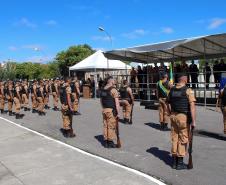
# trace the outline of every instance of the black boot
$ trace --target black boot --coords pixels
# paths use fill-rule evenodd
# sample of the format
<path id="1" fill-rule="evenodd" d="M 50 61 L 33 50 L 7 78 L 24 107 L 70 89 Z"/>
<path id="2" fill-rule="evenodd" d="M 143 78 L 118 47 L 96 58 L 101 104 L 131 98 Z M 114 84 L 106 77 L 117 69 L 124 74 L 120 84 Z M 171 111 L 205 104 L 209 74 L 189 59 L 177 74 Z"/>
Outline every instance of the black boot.
<path id="1" fill-rule="evenodd" d="M 108 140 L 104 140 L 103 146 L 106 148 L 108 148 Z"/>
<path id="2" fill-rule="evenodd" d="M 164 127 L 164 123 L 160 123 L 160 130 L 162 131 Z"/>
<path id="3" fill-rule="evenodd" d="M 60 130 L 64 137 L 68 138 L 69 136 L 67 130 L 66 130 L 62 128 Z"/>
<path id="4" fill-rule="evenodd" d="M 24 106 L 24 111 L 28 111 L 26 106 L 25 108 Z"/>
<path id="5" fill-rule="evenodd" d="M 21 119 L 26 115 L 23 114 L 19 114 L 19 115 Z"/>
<path id="6" fill-rule="evenodd" d="M 168 129 L 168 124 L 167 123 L 163 123 L 163 131 L 167 131 Z"/>
<path id="7" fill-rule="evenodd" d="M 9 111 L 9 116 L 13 116 L 13 115 L 12 111 Z"/>
<path id="8" fill-rule="evenodd" d="M 125 118 L 124 117 L 124 122 L 125 124 L 129 124 L 129 119 Z"/>
<path id="9" fill-rule="evenodd" d="M 178 157 L 178 162 L 176 170 L 177 169 L 178 170 L 182 170 L 187 169 L 187 165 L 186 164 L 185 165 L 183 161 L 183 157 Z"/>
<path id="10" fill-rule="evenodd" d="M 22 119 L 21 115 L 18 113 L 16 115 L 16 119 Z"/>
<path id="11" fill-rule="evenodd" d="M 172 161 L 173 159 L 172 164 L 172 168 L 175 169 L 177 168 L 178 159 L 177 156 L 172 156 Z"/>
<path id="12" fill-rule="evenodd" d="M 34 109 L 32 109 L 32 113 L 36 113 L 37 111 Z"/>
<path id="13" fill-rule="evenodd" d="M 77 111 L 76 111 L 72 114 L 75 115 L 80 115 L 82 114 Z"/>
<path id="14" fill-rule="evenodd" d="M 116 146 L 113 141 L 108 141 L 108 148 L 116 148 Z"/>
<path id="15" fill-rule="evenodd" d="M 4 110 L 2 108 L 1 110 L 1 114 L 5 114 Z"/>
<path id="16" fill-rule="evenodd" d="M 69 129 L 71 130 L 68 130 L 68 134 L 70 138 L 72 138 L 76 137 L 75 132 L 74 134 L 73 129 Z"/>

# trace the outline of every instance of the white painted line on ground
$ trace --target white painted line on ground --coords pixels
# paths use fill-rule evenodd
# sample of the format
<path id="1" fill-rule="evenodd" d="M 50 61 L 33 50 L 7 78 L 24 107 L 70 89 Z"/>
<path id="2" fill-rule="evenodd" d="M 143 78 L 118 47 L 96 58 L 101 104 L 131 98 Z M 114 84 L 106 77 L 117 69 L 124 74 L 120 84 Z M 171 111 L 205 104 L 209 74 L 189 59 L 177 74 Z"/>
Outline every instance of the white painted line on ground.
<path id="1" fill-rule="evenodd" d="M 104 158 L 90 153 L 82 150 L 73 146 L 67 144 L 61 141 L 57 140 L 45 135 L 31 129 L 25 127 L 7 119 L 2 117 L 0 117 L 0 119 L 1 119 L 14 125 L 21 128 L 36 134 L 43 137 L 48 140 L 53 141 L 64 146 L 69 148 L 78 152 L 86 155 L 93 158 L 103 161 L 107 163 L 118 167 L 126 170 L 135 174 L 143 177 L 159 185 L 166 185 L 166 184 L 159 180 L 142 172 L 139 171 L 122 165 Z"/>

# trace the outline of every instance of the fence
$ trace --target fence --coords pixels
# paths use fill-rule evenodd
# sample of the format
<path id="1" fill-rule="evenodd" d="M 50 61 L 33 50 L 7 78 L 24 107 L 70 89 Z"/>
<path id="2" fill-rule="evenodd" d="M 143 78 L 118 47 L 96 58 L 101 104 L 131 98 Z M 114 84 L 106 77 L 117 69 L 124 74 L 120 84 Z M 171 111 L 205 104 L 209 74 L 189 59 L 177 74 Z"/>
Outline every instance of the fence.
<path id="1" fill-rule="evenodd" d="M 221 74 L 225 72 L 226 71 L 218 71 L 216 72 L 212 72 L 188 73 L 189 80 L 187 86 L 192 88 L 194 90 L 195 96 L 197 100 L 197 104 L 207 106 L 215 106 L 219 94 L 219 90 Z M 157 100 L 157 83 L 160 78 L 160 73 L 152 73 L 148 74 L 145 74 L 133 76 L 129 75 L 113 75 L 117 82 L 117 88 L 120 88 L 123 79 L 127 79 L 130 83 L 130 85 L 133 91 L 134 96 L 137 101 L 147 100 L 149 101 L 153 100 Z M 174 73 L 174 79 L 176 79 L 179 73 Z M 197 82 L 194 82 L 194 75 L 197 75 Z M 177 83 L 177 80 L 174 80 L 175 83 Z"/>

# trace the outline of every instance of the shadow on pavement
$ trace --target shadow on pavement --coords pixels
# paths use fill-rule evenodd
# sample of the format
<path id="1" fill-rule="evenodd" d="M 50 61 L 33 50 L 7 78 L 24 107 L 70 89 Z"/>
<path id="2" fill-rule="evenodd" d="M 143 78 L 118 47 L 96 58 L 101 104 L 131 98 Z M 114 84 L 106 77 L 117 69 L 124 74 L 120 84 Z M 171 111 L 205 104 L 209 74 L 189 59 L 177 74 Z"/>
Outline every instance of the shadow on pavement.
<path id="1" fill-rule="evenodd" d="M 104 145 L 104 139 L 103 135 L 98 135 L 93 137 L 102 145 L 103 147 Z"/>
<path id="2" fill-rule="evenodd" d="M 144 124 L 153 128 L 157 130 L 160 130 L 160 124 L 158 123 L 159 124 L 156 123 L 151 122 L 147 123 L 144 123 Z M 170 131 L 170 129 L 168 128 L 164 131 Z"/>
<path id="3" fill-rule="evenodd" d="M 166 164 L 166 165 L 171 166 L 172 162 L 172 158 L 170 154 L 170 152 L 162 150 L 160 150 L 160 149 L 156 147 L 152 147 L 152 148 L 146 150 L 146 152 L 147 152 L 153 155 L 158 158 Z"/>
<path id="4" fill-rule="evenodd" d="M 226 141 L 226 135 L 224 136 L 223 134 L 215 133 L 207 131 L 201 130 L 195 130 L 194 133 L 195 136 L 206 137 L 214 138 L 215 139 L 219 140 Z"/>

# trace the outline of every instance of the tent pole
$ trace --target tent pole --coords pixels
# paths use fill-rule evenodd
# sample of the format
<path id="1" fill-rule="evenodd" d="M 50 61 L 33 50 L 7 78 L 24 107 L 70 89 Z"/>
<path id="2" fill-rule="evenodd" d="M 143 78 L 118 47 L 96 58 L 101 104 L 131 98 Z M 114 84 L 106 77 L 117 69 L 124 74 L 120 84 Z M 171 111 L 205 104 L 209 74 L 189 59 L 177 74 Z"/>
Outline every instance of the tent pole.
<path id="1" fill-rule="evenodd" d="M 148 55 L 147 57 L 147 64 L 146 68 L 147 72 L 147 81 L 146 79 L 147 87 L 147 98 L 149 102 L 151 98 L 150 97 L 151 92 L 150 94 L 149 80 L 149 76 L 148 65 Z"/>
<path id="2" fill-rule="evenodd" d="M 96 100 L 96 91 L 97 79 L 97 75 L 96 68 L 93 70 L 95 70 L 94 77 L 94 84 L 95 82 L 94 87 L 94 97 Z"/>
<path id="3" fill-rule="evenodd" d="M 206 72 L 204 69 L 204 74 L 205 72 L 204 76 L 205 75 L 204 81 L 205 79 L 204 83 L 205 87 L 204 88 L 204 104 L 206 110 L 207 99 L 206 95 L 207 91 L 206 93 L 207 89 L 206 88 Z M 202 40 L 204 40 L 203 44 L 204 48 L 204 57 L 205 67 L 207 62 L 206 59 L 206 43 L 205 39 Z"/>
<path id="4" fill-rule="evenodd" d="M 71 77 L 70 68 L 69 69 L 69 77 Z"/>

